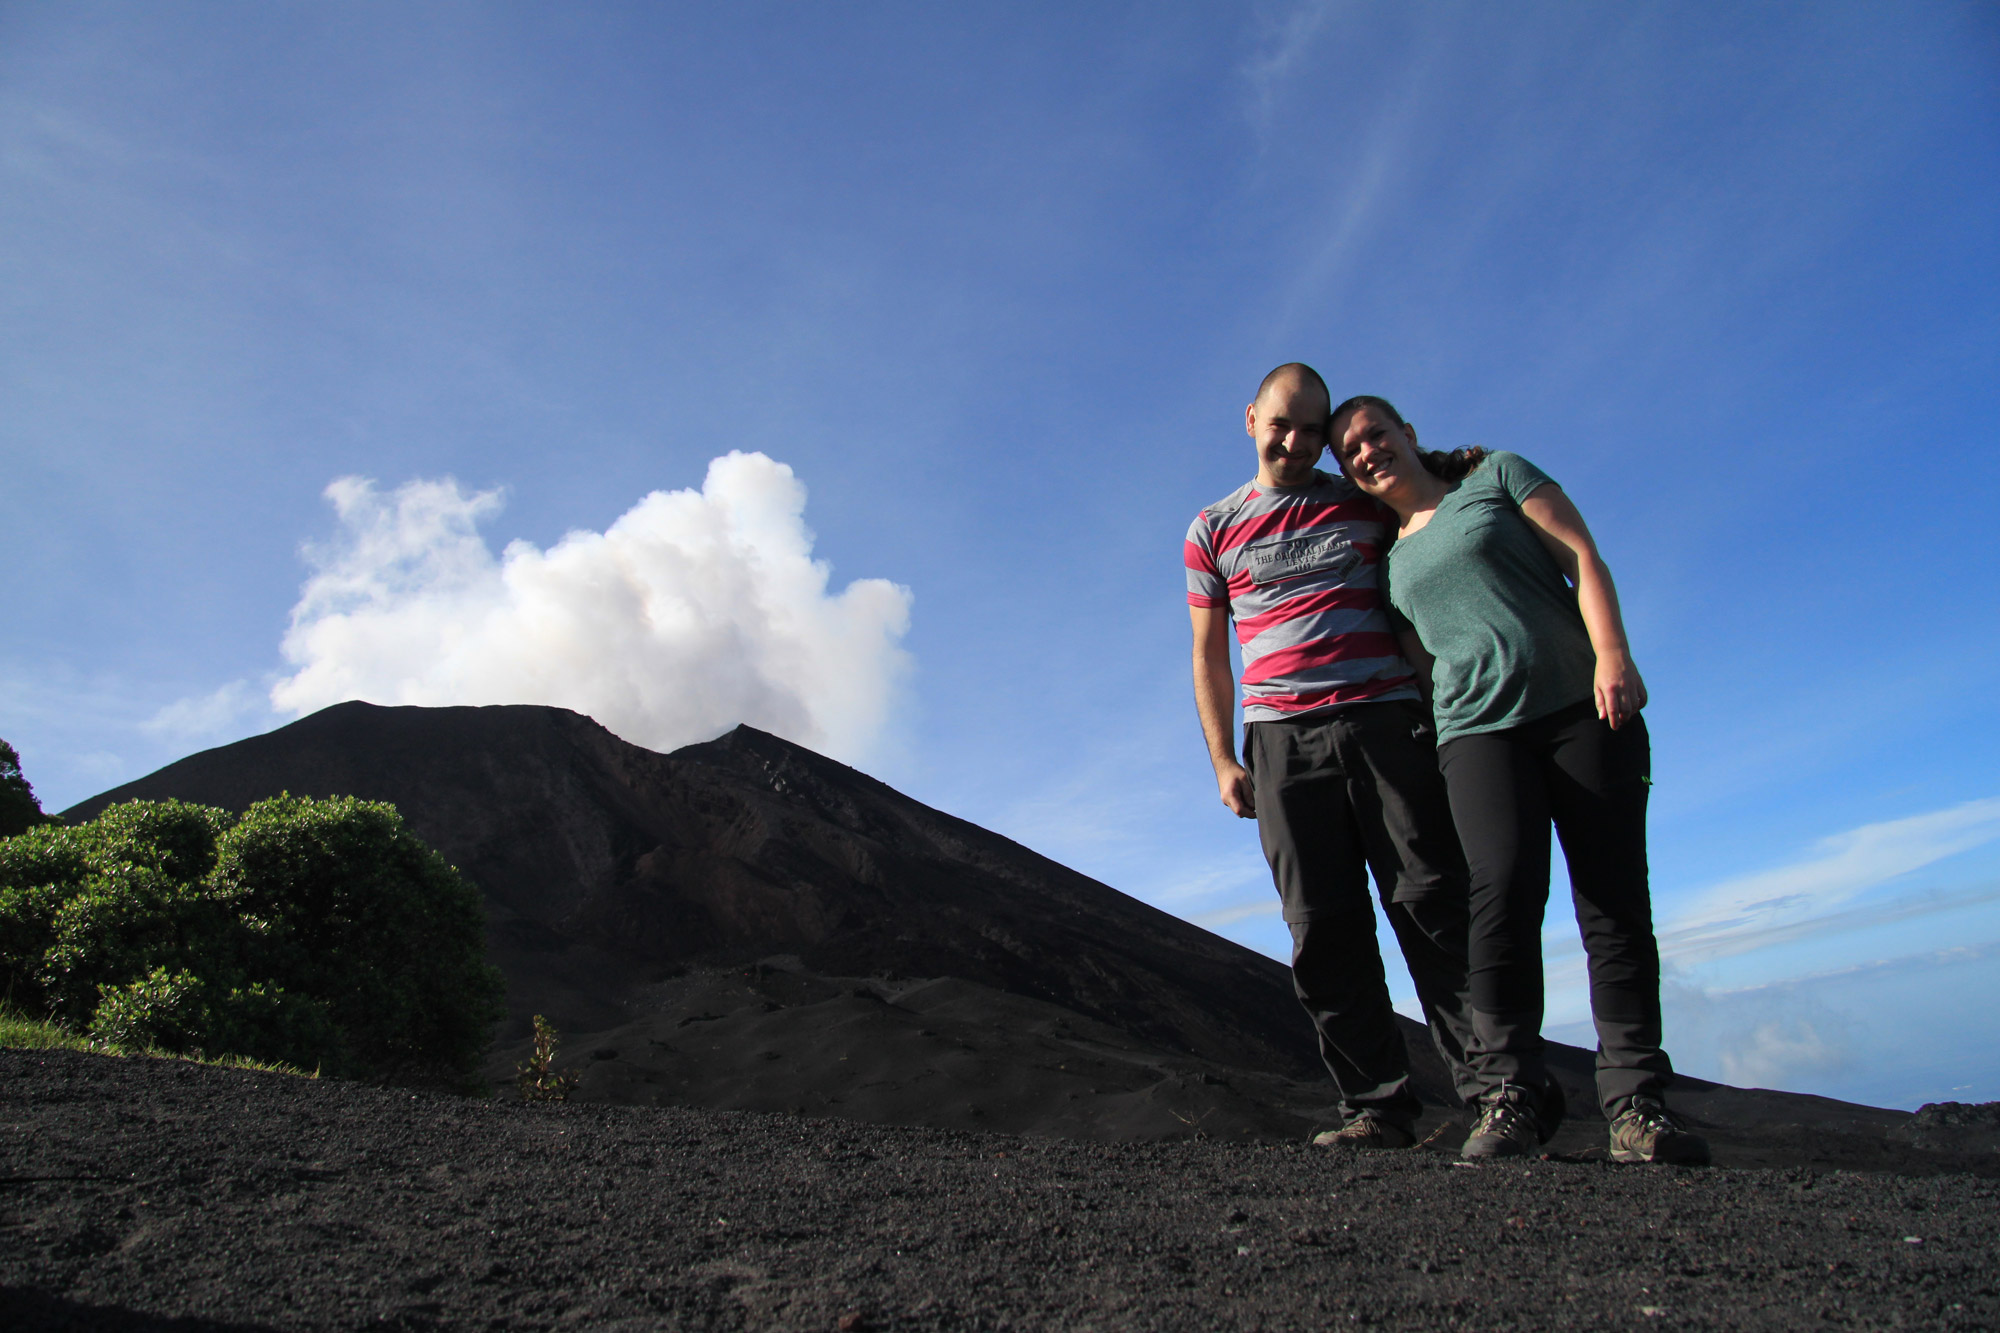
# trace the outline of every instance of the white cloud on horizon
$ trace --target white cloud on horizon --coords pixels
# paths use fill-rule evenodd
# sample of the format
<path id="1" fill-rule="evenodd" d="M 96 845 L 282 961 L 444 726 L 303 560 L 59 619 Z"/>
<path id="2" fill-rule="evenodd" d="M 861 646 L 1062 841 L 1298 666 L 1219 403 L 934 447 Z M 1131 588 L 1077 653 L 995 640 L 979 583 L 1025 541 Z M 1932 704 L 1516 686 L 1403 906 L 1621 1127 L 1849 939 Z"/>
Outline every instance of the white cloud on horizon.
<path id="1" fill-rule="evenodd" d="M 1661 997 L 1667 1047 L 1678 1071 L 1740 1087 L 1759 1087 L 1797 1091 L 1851 1066 L 1855 1043 L 1849 1019 L 1823 1001 L 1807 978 L 1740 990 L 1710 989 L 1668 973 L 1662 980 Z M 1565 1006 L 1563 1015 L 1544 1024 L 1547 1038 L 1591 1049 L 1597 1041 L 1586 999 L 1580 1007 Z"/>
<path id="2" fill-rule="evenodd" d="M 538 703 L 584 712 L 629 741 L 662 750 L 712 737 L 744 722 L 840 758 L 858 760 L 882 739 L 911 663 L 899 644 L 908 627 L 911 592 L 883 579 L 863 579 L 829 595 L 829 567 L 811 556 L 813 536 L 802 520 L 807 492 L 788 467 L 759 453 L 734 452 L 711 461 L 702 489 L 650 493 L 603 532 L 572 531 L 546 551 L 517 540 L 496 560 L 476 528 L 503 506 L 499 491 L 465 494 L 452 479 L 412 481 L 383 496 L 369 478 L 343 477 L 326 488 L 342 525 L 337 542 L 305 551 L 317 571 L 302 590 L 282 652 L 297 670 L 270 689 L 272 707 L 297 716 L 345 700 L 424 705 Z"/>
<path id="3" fill-rule="evenodd" d="M 1669 1036 L 1668 1047 L 1681 1053 L 1680 1064 L 1692 1060 L 1719 1072 L 1721 1081 L 1740 1087 L 1788 1088 L 1843 1069 L 1850 1061 L 1853 1042 L 1847 1021 L 1808 992 L 1792 987 L 1763 987 L 1737 992 L 1708 990 L 1667 977 L 1663 982 L 1661 1001 Z"/>
<path id="4" fill-rule="evenodd" d="M 1809 1091 L 1882 1105 L 1905 1105 L 1911 1094 L 1887 1091 L 1899 1078 L 1908 1080 L 1910 1065 L 1933 1067 L 1923 1082 L 1936 1086 L 1938 1069 L 1975 1075 L 1975 1084 L 1943 1084 L 1958 1091 L 1991 1084 L 1995 1071 L 1990 1047 L 1954 1014 L 1974 976 L 1991 977 L 1990 960 L 2000 956 L 2000 939 L 1923 949 L 1817 971 L 1772 983 L 1736 988 L 1703 987 L 1670 972 L 1661 988 L 1667 1039 L 1678 1069 L 1738 1085 Z M 1931 999 L 1918 1020 L 1883 1018 L 1882 997 L 1910 987 Z M 1587 1019 L 1550 1036 L 1589 1044 Z M 1882 1048 L 1886 1029 L 1901 1029 L 1893 1053 Z M 1941 989 L 1936 980 L 1953 968 L 1969 970 Z"/>
<path id="5" fill-rule="evenodd" d="M 1987 798 L 1920 815 L 1861 826 L 1821 840 L 1807 857 L 1769 870 L 1724 881 L 1699 894 L 1690 909 L 1661 928 L 1662 955 L 1687 964 L 1725 957 L 1834 926 L 1845 928 L 1862 922 L 1832 910 L 1901 876 L 2000 838 L 2000 798 Z M 1940 909 L 1960 905 L 1961 894 L 1939 900 Z M 1893 906 L 1885 920 L 1912 914 Z"/>

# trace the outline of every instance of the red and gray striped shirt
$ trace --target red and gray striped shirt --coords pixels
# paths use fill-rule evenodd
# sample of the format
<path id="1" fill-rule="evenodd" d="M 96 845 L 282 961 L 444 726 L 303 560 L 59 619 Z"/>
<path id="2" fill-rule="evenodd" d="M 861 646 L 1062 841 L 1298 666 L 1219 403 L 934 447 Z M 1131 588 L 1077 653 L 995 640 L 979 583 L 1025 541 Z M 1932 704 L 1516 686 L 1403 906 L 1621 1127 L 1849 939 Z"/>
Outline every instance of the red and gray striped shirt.
<path id="1" fill-rule="evenodd" d="M 1244 721 L 1278 720 L 1358 702 L 1419 697 L 1411 669 L 1400 653 L 1378 593 L 1378 561 L 1392 534 L 1386 512 L 1342 477 L 1317 471 L 1307 486 L 1261 489 L 1252 481 L 1197 515 L 1187 534 L 1185 553 L 1189 605 L 1224 609 L 1235 621 L 1241 649 Z"/>

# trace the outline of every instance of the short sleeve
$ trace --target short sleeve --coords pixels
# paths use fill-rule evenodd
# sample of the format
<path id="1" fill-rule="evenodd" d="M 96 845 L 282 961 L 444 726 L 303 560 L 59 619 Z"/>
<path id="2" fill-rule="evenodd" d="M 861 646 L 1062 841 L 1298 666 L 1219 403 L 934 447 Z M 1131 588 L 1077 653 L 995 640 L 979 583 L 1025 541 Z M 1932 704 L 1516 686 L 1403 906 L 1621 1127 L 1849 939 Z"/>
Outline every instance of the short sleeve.
<path id="1" fill-rule="evenodd" d="M 1492 469 L 1492 481 L 1507 493 L 1517 506 L 1541 486 L 1553 483 L 1553 479 L 1524 457 L 1510 451 L 1495 451 L 1485 461 L 1485 467 Z"/>
<path id="2" fill-rule="evenodd" d="M 1195 607 L 1226 608 L 1229 602 L 1227 584 L 1220 574 L 1212 553 L 1213 534 L 1201 514 L 1196 516 L 1188 531 L 1184 545 L 1188 604 Z"/>

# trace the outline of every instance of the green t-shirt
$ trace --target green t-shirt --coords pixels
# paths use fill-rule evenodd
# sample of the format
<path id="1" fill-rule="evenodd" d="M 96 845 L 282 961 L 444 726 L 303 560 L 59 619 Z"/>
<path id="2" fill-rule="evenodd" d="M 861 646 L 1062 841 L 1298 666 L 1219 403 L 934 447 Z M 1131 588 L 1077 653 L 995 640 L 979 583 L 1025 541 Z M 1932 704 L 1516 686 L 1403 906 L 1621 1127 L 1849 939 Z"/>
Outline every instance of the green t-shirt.
<path id="1" fill-rule="evenodd" d="M 1435 658 L 1433 704 L 1438 740 L 1517 726 L 1593 697 L 1595 659 L 1572 586 L 1520 513 L 1519 504 L 1551 478 L 1518 454 L 1493 452 L 1451 489 L 1423 528 L 1394 542 L 1383 560 L 1380 579 L 1397 628 L 1412 628 Z"/>

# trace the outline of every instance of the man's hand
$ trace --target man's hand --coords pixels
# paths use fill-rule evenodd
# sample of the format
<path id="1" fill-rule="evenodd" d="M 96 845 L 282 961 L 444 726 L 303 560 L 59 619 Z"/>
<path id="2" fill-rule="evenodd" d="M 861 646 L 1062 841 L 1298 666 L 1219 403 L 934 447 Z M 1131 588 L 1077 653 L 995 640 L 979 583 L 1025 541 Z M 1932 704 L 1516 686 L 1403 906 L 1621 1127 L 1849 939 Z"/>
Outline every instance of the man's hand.
<path id="1" fill-rule="evenodd" d="M 1239 764 L 1231 762 L 1225 766 L 1218 766 L 1217 774 L 1220 798 L 1223 804 L 1240 818 L 1252 819 L 1256 817 L 1253 789 L 1249 773 Z"/>
<path id="2" fill-rule="evenodd" d="M 1217 779 L 1220 801 L 1240 818 L 1256 818 L 1251 779 L 1242 764 L 1237 761 L 1231 729 L 1234 718 L 1234 687 L 1228 645 L 1228 615 L 1225 609 L 1190 606 L 1193 639 L 1193 678 L 1196 706 Z"/>

